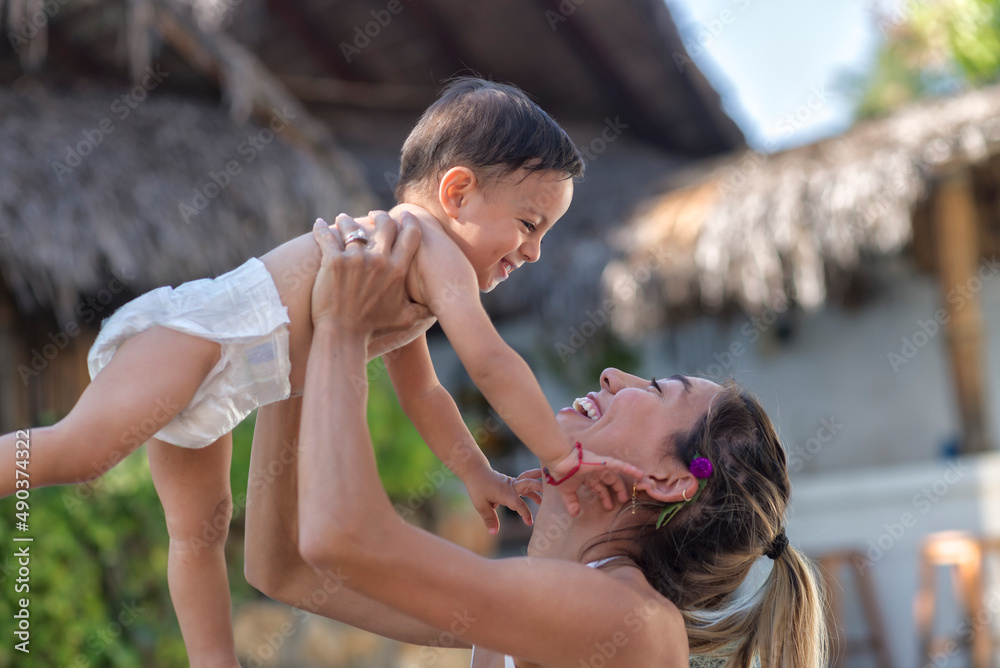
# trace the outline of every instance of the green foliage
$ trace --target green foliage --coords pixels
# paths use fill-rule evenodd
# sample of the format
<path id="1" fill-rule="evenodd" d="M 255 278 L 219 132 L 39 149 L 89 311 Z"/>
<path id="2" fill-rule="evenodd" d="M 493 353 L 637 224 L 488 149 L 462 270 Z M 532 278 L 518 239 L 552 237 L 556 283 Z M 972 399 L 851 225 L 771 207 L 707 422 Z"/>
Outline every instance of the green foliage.
<path id="1" fill-rule="evenodd" d="M 996 81 L 1000 72 L 1000 0 L 939 0 L 935 2 L 915 3 L 910 22 L 916 34 L 920 36 L 931 54 L 939 54 L 944 59 L 950 59 L 956 66 L 962 77 L 971 85 L 976 86 Z"/>
<path id="2" fill-rule="evenodd" d="M 368 365 L 369 396 L 367 417 L 381 480 L 389 496 L 395 501 L 405 501 L 432 478 L 439 479 L 433 472 L 442 472 L 448 481 L 454 477 L 427 447 L 410 421 L 402 410 L 381 360 L 374 360 Z"/>
<path id="3" fill-rule="evenodd" d="M 169 600 L 166 581 L 167 539 L 162 510 L 150 479 L 144 450 L 127 458 L 110 473 L 92 484 L 31 490 L 29 500 L 29 531 L 18 536 L 31 536 L 28 592 L 15 593 L 19 565 L 12 557 L 14 536 L 15 499 L 0 501 L 0 539 L 4 555 L 1 575 L 0 617 L 11 621 L 21 597 L 30 600 L 31 652 L 25 655 L 14 650 L 11 633 L 0 646 L 0 665 L 29 668 L 94 667 L 140 668 L 146 666 L 186 666 L 186 656 Z"/>
<path id="4" fill-rule="evenodd" d="M 30 599 L 31 654 L 16 652 L 11 631 L 0 645 L 0 668 L 180 668 L 189 664 L 168 591 L 167 576 L 168 539 L 163 512 L 150 477 L 146 452 L 144 447 L 92 484 L 30 490 L 28 533 L 15 532 L 15 498 L 0 500 L 0 616 L 8 630 L 20 598 Z M 428 472 L 439 471 L 451 475 L 426 447 L 398 405 L 384 369 L 378 361 L 370 367 L 371 384 L 369 418 L 383 482 L 392 497 L 402 499 L 428 481 Z M 235 513 L 226 552 L 234 607 L 258 595 L 243 579 L 243 511 L 245 507 L 254 419 L 253 415 L 235 429 L 231 477 Z M 22 544 L 12 542 L 14 535 L 34 537 L 30 545 L 30 592 L 15 592 L 19 566 L 12 552 Z"/>
<path id="5" fill-rule="evenodd" d="M 142 447 L 101 478 L 89 484 L 30 490 L 29 531 L 23 534 L 14 530 L 15 498 L 0 500 L 0 545 L 4 545 L 0 567 L 0 617 L 11 621 L 21 598 L 28 597 L 31 629 L 30 655 L 15 651 L 11 633 L 0 646 L 0 667 L 37 668 L 180 668 L 189 664 L 168 591 L 167 576 L 168 539 L 162 509 L 150 477 L 146 452 Z M 257 595 L 242 577 L 242 504 L 245 500 L 253 421 L 248 419 L 234 430 L 234 455 L 231 475 L 236 512 L 227 555 L 234 606 Z M 19 565 L 11 554 L 22 544 L 11 541 L 15 534 L 34 537 L 30 545 L 30 592 L 15 592 Z"/>
<path id="6" fill-rule="evenodd" d="M 855 90 L 858 117 L 868 117 L 888 113 L 921 97 L 952 92 L 962 87 L 983 85 L 1000 80 L 1000 0 L 915 0 L 902 3 L 896 11 L 878 16 L 876 20 L 886 35 L 872 71 L 864 76 L 855 79 L 850 86 Z"/>

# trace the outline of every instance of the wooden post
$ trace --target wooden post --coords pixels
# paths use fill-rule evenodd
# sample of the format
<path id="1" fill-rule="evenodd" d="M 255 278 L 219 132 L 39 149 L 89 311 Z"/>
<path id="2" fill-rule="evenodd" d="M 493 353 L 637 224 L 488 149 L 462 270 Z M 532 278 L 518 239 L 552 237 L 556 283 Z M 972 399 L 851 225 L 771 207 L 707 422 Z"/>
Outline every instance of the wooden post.
<path id="1" fill-rule="evenodd" d="M 983 320 L 980 295 L 982 280 L 978 277 L 980 250 L 977 215 L 968 168 L 955 166 L 943 172 L 937 182 L 932 211 L 937 242 L 938 270 L 947 320 L 946 326 L 948 355 L 952 369 L 961 423 L 961 452 L 966 453 L 984 452 L 990 448 L 985 417 L 983 334 Z"/>

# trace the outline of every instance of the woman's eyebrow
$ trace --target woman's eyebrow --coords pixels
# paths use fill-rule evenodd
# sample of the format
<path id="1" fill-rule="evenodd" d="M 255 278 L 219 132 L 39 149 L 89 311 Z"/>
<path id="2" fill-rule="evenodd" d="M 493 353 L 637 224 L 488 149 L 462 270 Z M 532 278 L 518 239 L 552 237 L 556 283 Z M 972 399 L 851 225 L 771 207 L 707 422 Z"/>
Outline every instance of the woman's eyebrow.
<path id="1" fill-rule="evenodd" d="M 685 376 L 678 374 L 676 374 L 669 377 L 668 380 L 675 380 L 681 382 L 684 387 L 684 392 L 686 393 L 690 391 L 692 384 L 690 380 Z"/>

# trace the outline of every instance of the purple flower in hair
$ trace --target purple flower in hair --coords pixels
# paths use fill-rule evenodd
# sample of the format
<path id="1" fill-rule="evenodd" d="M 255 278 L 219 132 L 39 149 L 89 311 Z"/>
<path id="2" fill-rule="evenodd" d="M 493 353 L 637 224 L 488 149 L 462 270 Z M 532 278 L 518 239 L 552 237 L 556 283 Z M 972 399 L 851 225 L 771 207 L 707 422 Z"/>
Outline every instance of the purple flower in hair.
<path id="1" fill-rule="evenodd" d="M 689 470 L 697 479 L 705 479 L 711 476 L 713 472 L 713 465 L 707 458 L 701 457 L 695 457 L 691 463 Z"/>

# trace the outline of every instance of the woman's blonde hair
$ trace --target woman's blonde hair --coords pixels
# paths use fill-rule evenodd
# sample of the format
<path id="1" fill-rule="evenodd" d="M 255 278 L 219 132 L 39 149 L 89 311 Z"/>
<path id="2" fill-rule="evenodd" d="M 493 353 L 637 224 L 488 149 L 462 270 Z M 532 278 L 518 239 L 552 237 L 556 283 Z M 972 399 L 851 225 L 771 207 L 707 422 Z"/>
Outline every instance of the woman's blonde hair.
<path id="1" fill-rule="evenodd" d="M 637 509 L 642 524 L 619 528 L 610 539 L 617 543 L 631 533 L 634 537 L 625 549 L 653 587 L 679 607 L 686 620 L 691 655 L 708 655 L 724 659 L 727 666 L 750 668 L 758 657 L 762 668 L 825 668 L 827 648 L 823 596 L 811 563 L 784 539 L 784 518 L 791 490 L 786 467 L 786 456 L 772 423 L 758 401 L 734 381 L 727 381 L 706 412 L 689 432 L 675 435 L 666 446 L 668 454 L 688 466 L 696 456 L 707 457 L 715 467 L 699 497 L 658 530 L 654 524 L 663 504 L 647 499 Z M 734 595 L 760 557 L 769 552 L 774 557 L 772 570 L 760 589 L 740 605 Z"/>

